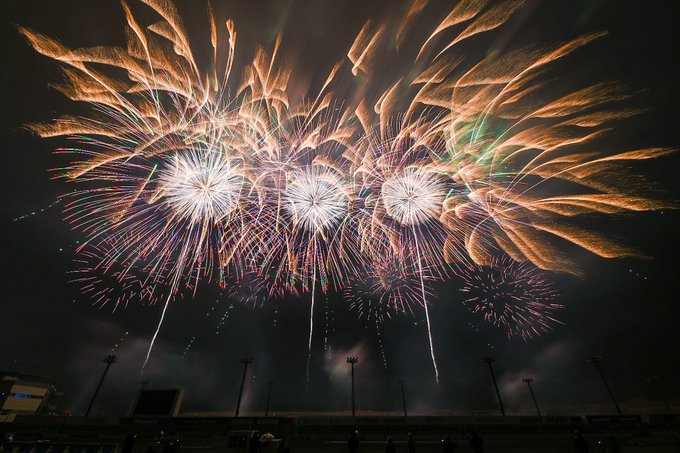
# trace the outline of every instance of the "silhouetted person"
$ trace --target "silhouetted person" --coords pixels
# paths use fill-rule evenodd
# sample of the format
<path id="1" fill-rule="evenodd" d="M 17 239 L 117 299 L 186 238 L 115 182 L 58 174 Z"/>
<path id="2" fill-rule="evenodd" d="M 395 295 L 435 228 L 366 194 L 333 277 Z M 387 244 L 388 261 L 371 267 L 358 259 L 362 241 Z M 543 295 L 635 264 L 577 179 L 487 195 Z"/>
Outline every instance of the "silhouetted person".
<path id="1" fill-rule="evenodd" d="M 388 436 L 385 447 L 385 453 L 396 453 L 396 447 L 391 436 Z"/>
<path id="2" fill-rule="evenodd" d="M 415 440 L 412 433 L 409 432 L 408 435 L 407 445 L 407 449 L 408 453 L 415 453 L 416 449 L 416 445 Z"/>
<path id="3" fill-rule="evenodd" d="M 156 445 L 160 445 L 164 442 L 165 438 L 165 434 L 163 430 L 162 430 L 156 435 L 155 440 Z"/>
<path id="4" fill-rule="evenodd" d="M 166 442 L 165 442 L 161 451 L 161 453 L 175 453 L 176 451 L 172 443 L 173 442 L 168 441 Z"/>
<path id="5" fill-rule="evenodd" d="M 476 453 L 483 453 L 483 440 L 476 431 L 477 430 L 473 430 L 470 438 L 469 445 L 474 449 L 472 450 Z"/>
<path id="6" fill-rule="evenodd" d="M 442 453 L 454 453 L 456 448 L 456 445 L 452 439 L 450 435 L 447 434 L 443 439 L 442 442 Z"/>
<path id="7" fill-rule="evenodd" d="M 121 451 L 121 453 L 132 453 L 133 448 L 137 437 L 137 433 L 131 433 L 125 438 Z"/>
<path id="8" fill-rule="evenodd" d="M 280 440 L 278 448 L 278 452 L 281 453 L 290 453 L 290 449 L 288 448 L 288 444 L 287 439 L 285 435 L 280 436 Z"/>
<path id="9" fill-rule="evenodd" d="M 354 431 L 351 435 L 348 441 L 348 452 L 351 453 L 357 453 L 359 448 L 359 442 L 358 435 L 357 431 Z"/>
<path id="10" fill-rule="evenodd" d="M 253 432 L 249 440 L 248 453 L 257 453 L 259 450 L 260 445 L 260 441 L 259 437 L 257 433 Z"/>
<path id="11" fill-rule="evenodd" d="M 589 447 L 588 443 L 579 430 L 575 430 L 572 436 L 573 441 L 575 449 L 579 453 L 589 453 Z"/>

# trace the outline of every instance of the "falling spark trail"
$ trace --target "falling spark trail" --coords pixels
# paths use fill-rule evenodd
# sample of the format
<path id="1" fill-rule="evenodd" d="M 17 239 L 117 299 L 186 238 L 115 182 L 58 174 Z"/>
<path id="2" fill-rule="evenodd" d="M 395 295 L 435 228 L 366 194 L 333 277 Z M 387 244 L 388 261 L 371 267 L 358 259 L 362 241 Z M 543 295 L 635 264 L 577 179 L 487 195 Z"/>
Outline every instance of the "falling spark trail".
<path id="1" fill-rule="evenodd" d="M 34 210 L 32 211 L 19 216 L 12 219 L 13 222 L 16 222 L 37 214 L 44 212 L 48 210 L 62 201 L 62 199 L 60 198 L 45 207 L 41 208 L 38 210 Z"/>
<path id="2" fill-rule="evenodd" d="M 151 340 L 144 362 L 142 366 L 141 374 L 143 374 L 145 368 L 150 357 L 154 344 L 163 322 L 167 308 L 168 308 L 170 300 L 172 296 L 172 291 L 168 296 L 162 311 L 161 317 L 158 324 L 155 332 Z"/>
<path id="3" fill-rule="evenodd" d="M 182 250 L 174 277 L 173 278 L 169 293 L 163 308 L 159 322 L 152 338 L 144 361 L 142 367 L 141 372 L 142 376 L 149 359 L 156 339 L 162 326 L 166 312 L 172 297 L 179 283 L 184 261 L 186 256 L 189 244 L 187 243 Z M 189 232 L 189 236 L 193 228 L 193 224 Z"/>
<path id="4" fill-rule="evenodd" d="M 309 385 L 310 377 L 310 366 L 312 349 L 313 325 L 313 319 L 315 300 L 315 293 L 316 271 L 316 238 L 314 238 L 313 259 L 312 286 L 311 295 L 310 318 L 310 324 L 308 344 L 307 372 L 307 385 Z"/>
<path id="5" fill-rule="evenodd" d="M 435 374 L 435 380 L 438 385 L 439 383 L 439 373 L 434 351 L 428 305 L 426 298 L 426 294 L 421 261 L 420 250 L 417 235 L 414 226 L 413 230 L 417 261 L 419 273 L 422 298 L 425 314 L 427 326 L 429 345 L 433 367 Z"/>

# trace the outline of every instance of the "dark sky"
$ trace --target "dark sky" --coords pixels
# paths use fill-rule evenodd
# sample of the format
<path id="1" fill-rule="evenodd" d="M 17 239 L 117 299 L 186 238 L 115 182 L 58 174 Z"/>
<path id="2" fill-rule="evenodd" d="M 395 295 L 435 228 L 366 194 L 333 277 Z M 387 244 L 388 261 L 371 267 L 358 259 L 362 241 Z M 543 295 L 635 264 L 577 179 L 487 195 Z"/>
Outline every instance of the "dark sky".
<path id="1" fill-rule="evenodd" d="M 564 326 L 532 342 L 508 341 L 500 330 L 476 322 L 461 305 L 455 282 L 442 288 L 431 313 L 442 382 L 438 388 L 433 381 L 422 317 L 389 321 L 381 330 L 388 367 L 384 367 L 375 329 L 365 327 L 335 294 L 319 299 L 311 384 L 305 385 L 308 298 L 292 298 L 254 310 L 226 297 L 213 287 L 201 287 L 193 300 L 189 296 L 172 305 L 144 377 L 156 387 L 184 386 L 186 411 L 233 411 L 241 372 L 239 356 L 252 353 L 254 361 L 244 404 L 245 411 L 262 409 L 267 380 L 276 380 L 273 404 L 277 409 L 342 410 L 348 407 L 346 355 L 360 355 L 357 371 L 358 395 L 361 409 L 398 410 L 398 377 L 406 377 L 413 409 L 492 410 L 495 396 L 480 357 L 489 352 L 496 354 L 498 374 L 510 411 L 530 411 L 521 377 L 534 376 L 536 392 L 546 408 L 607 402 L 606 393 L 586 357 L 597 351 L 606 356 L 604 367 L 621 401 L 644 400 L 650 393 L 644 379 L 657 374 L 666 393 L 680 399 L 677 274 L 679 212 L 667 211 L 597 221 L 603 231 L 643 250 L 651 259 L 604 260 L 579 251 L 576 258 L 585 271 L 585 278 L 551 276 L 561 293 Z M 12 26 L 19 23 L 75 46 L 123 43 L 123 17 L 118 3 L 112 0 L 76 0 L 70 1 L 4 0 L 2 4 L 2 154 L 2 304 L 0 310 L 0 368 L 51 376 L 64 395 L 59 407 L 82 413 L 103 367 L 101 360 L 124 337 L 116 351 L 121 361 L 113 367 L 97 405 L 99 411 L 118 415 L 128 408 L 138 381 L 143 357 L 160 314 L 160 307 L 135 304 L 114 314 L 108 309 L 99 310 L 68 281 L 79 233 L 70 230 L 58 205 L 40 213 L 68 189 L 60 180 L 52 180 L 48 169 L 60 165 L 52 151 L 66 142 L 62 139 L 41 140 L 21 127 L 29 122 L 50 120 L 62 113 L 87 112 L 87 106 L 72 105 L 47 85 L 59 78 L 56 64 L 32 51 Z M 617 79 L 638 94 L 636 102 L 651 109 L 611 136 L 611 147 L 626 150 L 649 146 L 677 146 L 680 142 L 677 111 L 680 3 L 672 1 L 561 1 L 529 2 L 528 12 L 515 22 L 508 40 L 558 41 L 603 28 L 611 34 L 580 52 L 578 58 L 559 70 L 581 73 L 587 82 Z M 298 72 L 312 78 L 327 71 L 347 49 L 366 18 L 380 19 L 394 14 L 392 1 L 313 0 L 296 2 L 214 2 L 219 16 L 233 18 L 246 56 L 256 41 L 270 46 L 278 30 L 284 31 L 285 48 Z M 667 199 L 679 199 L 678 155 L 635 167 L 665 190 Z M 178 3 L 191 35 L 208 36 L 202 2 L 183 1 Z M 431 1 L 426 16 L 435 21 L 448 11 L 447 3 Z M 325 329 L 334 358 L 323 353 Z M 35 212 L 22 220 L 12 219 Z"/>

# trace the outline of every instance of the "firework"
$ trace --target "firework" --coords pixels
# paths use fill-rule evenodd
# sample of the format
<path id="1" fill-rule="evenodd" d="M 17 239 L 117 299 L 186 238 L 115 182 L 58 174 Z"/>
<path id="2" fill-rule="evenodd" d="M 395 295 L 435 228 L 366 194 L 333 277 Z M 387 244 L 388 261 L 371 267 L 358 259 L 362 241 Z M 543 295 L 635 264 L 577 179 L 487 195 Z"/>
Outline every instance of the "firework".
<path id="1" fill-rule="evenodd" d="M 552 330 L 554 325 L 563 323 L 556 318 L 558 312 L 564 308 L 561 304 L 554 303 L 558 293 L 540 270 L 531 264 L 515 262 L 507 258 L 495 259 L 490 266 L 477 266 L 462 275 L 463 286 L 460 291 L 466 294 L 464 303 L 472 312 L 481 316 L 487 322 L 506 331 L 508 339 L 516 335 L 527 341 Z"/>
<path id="2" fill-rule="evenodd" d="M 171 301 L 182 291 L 196 291 L 199 279 L 236 287 L 253 280 L 257 303 L 292 293 L 310 295 L 309 360 L 312 348 L 315 292 L 349 288 L 352 307 L 363 317 L 385 318 L 396 312 L 424 311 L 435 380 L 438 374 L 430 320 L 431 280 L 446 280 L 463 272 L 469 289 L 484 288 L 489 298 L 474 305 L 489 321 L 527 339 L 547 330 L 557 307 L 535 295 L 545 293 L 533 268 L 579 275 L 578 263 L 568 256 L 573 245 L 606 258 L 633 256 L 636 252 L 574 222 L 578 216 L 661 209 L 674 205 L 646 197 L 638 179 L 625 168 L 632 162 L 668 155 L 672 149 L 607 150 L 601 141 L 622 121 L 639 112 L 621 104 L 630 97 L 617 83 L 601 82 L 568 92 L 550 67 L 607 33 L 595 32 L 558 45 L 511 48 L 480 54 L 464 43 L 481 33 L 501 32 L 524 2 L 512 0 L 498 4 L 475 0 L 460 0 L 431 33 L 422 35 L 412 25 L 427 3 L 415 0 L 401 20 L 364 24 L 343 61 L 330 68 L 318 93 L 307 92 L 282 57 L 280 35 L 270 49 L 255 47 L 253 60 L 235 69 L 236 26 L 230 19 L 222 30 L 208 7 L 210 38 L 210 61 L 204 66 L 197 63 L 189 36 L 173 4 L 167 0 L 142 0 L 158 20 L 145 26 L 125 1 L 126 46 L 70 49 L 51 38 L 21 27 L 20 31 L 37 51 L 63 64 L 65 81 L 56 87 L 72 100 L 91 103 L 93 112 L 85 116 L 63 116 L 52 123 L 29 126 L 42 137 L 66 136 L 76 144 L 60 151 L 67 163 L 56 173 L 76 187 L 63 197 L 67 221 L 84 234 L 77 280 L 98 304 L 125 305 L 134 299 L 165 302 L 148 354 Z M 385 58 L 392 58 L 403 71 L 380 71 Z M 120 296 L 98 287 L 105 281 L 120 289 Z M 496 301 L 514 293 L 516 305 Z M 528 286 L 506 286 L 514 278 Z M 358 291 L 356 281 L 371 282 Z M 501 276 L 489 278 L 490 268 Z"/>
<path id="3" fill-rule="evenodd" d="M 284 299 L 286 295 L 292 294 L 297 295 L 296 289 L 294 285 L 290 286 L 282 282 L 276 282 L 271 280 L 276 278 L 276 274 L 268 274 L 249 272 L 242 277 L 237 279 L 232 279 L 222 282 L 222 286 L 226 289 L 229 296 L 238 300 L 245 305 L 255 308 L 259 308 L 268 302 Z"/>
<path id="4" fill-rule="evenodd" d="M 124 255 L 118 255 L 110 254 L 110 249 L 101 250 L 91 246 L 86 246 L 78 255 L 76 261 L 77 268 L 70 272 L 72 282 L 80 286 L 83 294 L 91 298 L 93 304 L 101 309 L 108 308 L 115 312 L 121 307 L 126 308 L 129 303 L 142 302 L 152 303 L 163 296 L 166 286 L 163 281 L 153 280 L 153 274 L 139 264 L 132 266 L 124 261 Z"/>
<path id="5" fill-rule="evenodd" d="M 382 189 L 382 196 L 386 211 L 388 215 L 403 225 L 416 225 L 424 223 L 430 219 L 438 217 L 446 194 L 446 186 L 437 179 L 437 175 L 426 171 L 421 168 L 410 168 L 404 170 L 401 174 L 395 175 L 386 180 Z"/>
<path id="6" fill-rule="evenodd" d="M 445 145 L 435 136 L 427 140 L 414 139 L 421 123 L 408 124 L 402 121 L 392 123 L 379 130 L 375 128 L 366 131 L 357 148 L 362 157 L 361 165 L 358 170 L 364 209 L 359 217 L 362 245 L 374 256 L 380 256 L 387 252 L 411 260 L 418 280 L 417 288 L 425 316 L 431 357 L 437 382 L 438 372 L 432 336 L 424 268 L 446 273 L 448 266 L 447 260 L 448 234 L 445 224 L 440 220 L 448 189 L 447 176 L 438 171 L 431 157 L 431 151 Z"/>
<path id="7" fill-rule="evenodd" d="M 293 219 L 293 223 L 315 234 L 322 234 L 339 224 L 347 213 L 349 196 L 348 191 L 338 175 L 328 170 L 322 170 L 317 167 L 311 167 L 292 173 L 283 194 L 284 209 Z"/>
<path id="8" fill-rule="evenodd" d="M 200 223 L 208 219 L 214 223 L 220 222 L 239 205 L 241 192 L 244 184 L 243 179 L 236 167 L 226 160 L 224 154 L 214 151 L 190 153 L 174 156 L 173 160 L 161 171 L 159 182 L 167 204 L 174 210 L 176 216 L 185 218 L 192 223 Z"/>
<path id="9" fill-rule="evenodd" d="M 380 323 L 397 315 L 401 314 L 413 316 L 422 307 L 423 301 L 420 289 L 420 276 L 418 268 L 411 257 L 398 257 L 387 251 L 371 262 L 371 266 L 355 276 L 345 289 L 345 297 L 349 304 L 349 309 L 357 313 L 359 318 L 368 322 Z M 436 297 L 430 285 L 437 278 L 425 272 L 423 277 L 426 282 L 426 296 L 429 304 Z"/>

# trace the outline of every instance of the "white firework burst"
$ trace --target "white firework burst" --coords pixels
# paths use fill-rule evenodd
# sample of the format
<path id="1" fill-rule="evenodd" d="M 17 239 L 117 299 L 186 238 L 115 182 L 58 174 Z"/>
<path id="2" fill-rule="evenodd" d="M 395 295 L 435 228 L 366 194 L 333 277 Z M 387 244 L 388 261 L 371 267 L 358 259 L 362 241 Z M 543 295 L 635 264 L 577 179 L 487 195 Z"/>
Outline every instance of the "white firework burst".
<path id="1" fill-rule="evenodd" d="M 317 166 L 311 166 L 299 171 L 294 172 L 289 176 L 287 185 L 283 195 L 285 210 L 301 227 L 309 231 L 323 231 L 338 225 L 347 214 L 349 199 L 349 189 L 340 176 L 334 171 L 325 167 Z"/>
<path id="2" fill-rule="evenodd" d="M 441 213 L 442 205 L 446 195 L 446 187 L 437 174 L 426 169 L 417 167 L 409 167 L 400 173 L 390 177 L 382 184 L 382 193 L 383 201 L 387 214 L 402 225 L 407 226 L 422 224 L 436 217 Z"/>
<path id="3" fill-rule="evenodd" d="M 210 151 L 191 150 L 183 154 L 176 154 L 161 171 L 160 182 L 166 202 L 175 212 L 178 216 L 188 219 L 191 223 L 214 222 L 224 218 L 238 206 L 244 181 L 238 167 L 232 164 L 224 153 L 216 150 Z"/>

